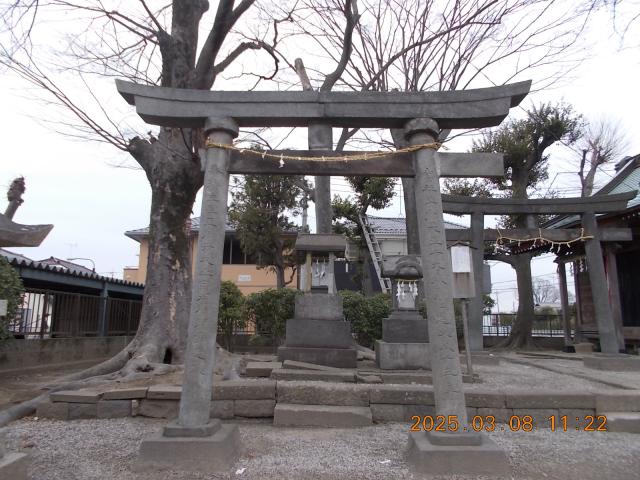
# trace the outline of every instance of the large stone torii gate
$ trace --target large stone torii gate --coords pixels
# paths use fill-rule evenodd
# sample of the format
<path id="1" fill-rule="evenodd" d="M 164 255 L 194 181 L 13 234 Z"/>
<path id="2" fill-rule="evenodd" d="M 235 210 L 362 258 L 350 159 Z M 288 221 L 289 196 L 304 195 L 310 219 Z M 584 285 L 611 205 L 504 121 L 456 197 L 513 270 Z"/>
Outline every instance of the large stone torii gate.
<path id="1" fill-rule="evenodd" d="M 178 421 L 166 426 L 162 436 L 142 442 L 141 459 L 154 464 L 181 465 L 190 469 L 209 471 L 228 468 L 237 456 L 238 436 L 237 427 L 209 420 L 216 337 L 224 226 L 230 173 L 259 173 L 233 159 L 228 150 L 240 127 L 317 127 L 324 134 L 333 127 L 404 128 L 406 138 L 415 149 L 412 155 L 396 160 L 391 156 L 380 160 L 384 174 L 396 176 L 408 163 L 416 181 L 416 200 L 428 319 L 429 338 L 433 339 L 432 364 L 436 414 L 457 419 L 459 430 L 456 434 L 421 432 L 409 436 L 410 462 L 420 470 L 438 471 L 445 467 L 460 473 L 500 473 L 507 468 L 506 456 L 487 436 L 467 431 L 468 424 L 452 302 L 451 268 L 447 252 L 439 180 L 441 169 L 447 172 L 446 161 L 439 165 L 435 142 L 441 129 L 488 127 L 498 125 L 507 115 L 510 108 L 518 105 L 529 92 L 530 82 L 474 90 L 418 93 L 346 92 L 219 92 L 149 87 L 116 80 L 118 90 L 146 122 L 161 126 L 203 128 L 211 147 L 201 154 L 204 182 L 200 232 L 190 314 L 183 386 Z M 325 175 L 370 174 L 374 164 L 367 161 L 345 163 L 335 165 L 325 162 L 316 168 Z M 314 174 L 312 166 L 297 160 L 278 165 L 278 174 Z M 479 167 L 472 174 L 488 175 Z M 320 147 L 330 148 L 325 137 Z"/>

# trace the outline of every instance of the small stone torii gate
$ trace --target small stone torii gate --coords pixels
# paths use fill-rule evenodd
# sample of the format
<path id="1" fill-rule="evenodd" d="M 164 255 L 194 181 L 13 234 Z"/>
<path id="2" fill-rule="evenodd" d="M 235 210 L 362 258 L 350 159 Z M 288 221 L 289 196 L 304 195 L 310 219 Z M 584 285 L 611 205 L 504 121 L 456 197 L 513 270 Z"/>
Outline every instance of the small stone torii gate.
<path id="1" fill-rule="evenodd" d="M 461 473 L 498 473 L 506 467 L 506 456 L 485 435 L 461 432 L 468 424 L 452 302 L 451 268 L 446 245 L 439 177 L 466 169 L 467 176 L 503 175 L 500 155 L 438 154 L 436 140 L 441 129 L 480 128 L 498 125 L 526 96 L 530 88 L 530 81 L 476 90 L 418 93 L 384 92 L 219 92 L 151 87 L 116 81 L 120 93 L 148 123 L 166 127 L 204 128 L 209 148 L 201 153 L 204 182 L 199 241 L 193 287 L 185 364 L 185 372 L 178 421 L 165 427 L 162 437 L 145 441 L 140 451 L 152 463 L 181 465 L 191 469 L 226 469 L 236 459 L 237 427 L 209 420 L 216 337 L 223 239 L 229 177 L 230 173 L 415 176 L 422 266 L 424 270 L 425 299 L 429 313 L 428 323 L 429 337 L 433 339 L 432 364 L 436 414 L 456 419 L 460 427 L 458 434 L 421 432 L 409 436 L 410 460 L 417 469 L 430 469 L 444 454 L 447 464 Z M 331 127 L 403 128 L 412 153 L 402 156 L 387 155 L 362 161 L 349 161 L 342 152 L 334 161 L 304 161 L 302 152 L 291 159 L 246 158 L 242 155 L 230 154 L 232 141 L 238 134 L 239 127 L 308 127 L 322 138 L 315 142 L 310 134 L 310 147 L 331 148 Z M 329 156 L 335 154 L 322 150 L 308 154 Z M 477 447 L 477 455 L 468 455 Z"/>
<path id="2" fill-rule="evenodd" d="M 629 200 L 635 196 L 635 192 L 587 197 L 543 199 L 473 198 L 449 195 L 443 195 L 443 212 L 455 214 L 471 214 L 471 228 L 463 230 L 447 230 L 447 239 L 451 241 L 470 241 L 472 246 L 475 275 L 476 291 L 481 291 L 482 281 L 482 264 L 484 257 L 484 242 L 502 239 L 522 239 L 542 237 L 559 245 L 585 235 L 585 248 L 602 353 L 619 354 L 619 340 L 609 303 L 609 296 L 601 246 L 601 242 L 630 241 L 632 236 L 631 230 L 626 228 L 608 228 L 598 229 L 595 214 L 619 211 L 625 208 Z M 540 229 L 535 224 L 535 216 L 542 214 L 581 214 L 583 229 Z M 498 230 L 494 229 L 484 229 L 484 215 L 509 215 L 511 214 L 525 214 L 530 228 Z M 482 350 L 482 296 L 477 296 L 472 299 L 469 319 L 471 350 Z M 563 305 L 563 317 L 568 321 L 566 314 L 567 307 Z M 566 275 L 562 264 L 559 275 Z M 565 341 L 567 328 L 565 324 Z"/>

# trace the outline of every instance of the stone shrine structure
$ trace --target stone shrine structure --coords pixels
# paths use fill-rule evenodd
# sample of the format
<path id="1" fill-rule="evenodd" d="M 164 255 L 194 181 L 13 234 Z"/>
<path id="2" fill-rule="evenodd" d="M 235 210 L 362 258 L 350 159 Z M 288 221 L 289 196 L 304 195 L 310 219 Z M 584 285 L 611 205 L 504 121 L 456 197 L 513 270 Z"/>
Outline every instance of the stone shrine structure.
<path id="1" fill-rule="evenodd" d="M 395 369 L 405 370 L 416 369 L 430 369 L 429 339 L 427 321 L 418 311 L 418 283 L 423 276 L 420 258 L 412 255 L 394 255 L 383 257 L 382 275 L 391 279 L 392 289 L 392 311 L 389 317 L 382 320 L 382 339 L 375 342 L 376 363 L 382 370 Z"/>
<path id="2" fill-rule="evenodd" d="M 441 129 L 488 127 L 498 125 L 507 115 L 510 108 L 518 105 L 529 92 L 530 82 L 466 91 L 424 92 L 219 92 L 152 87 L 117 81 L 118 90 L 146 122 L 167 127 L 204 128 L 208 148 L 201 152 L 204 176 L 200 241 L 198 247 L 187 344 L 184 380 L 178 422 L 166 427 L 161 437 L 143 442 L 140 459 L 162 465 L 176 465 L 209 472 L 229 469 L 239 449 L 237 425 L 222 426 L 209 420 L 220 285 L 225 214 L 230 173 L 257 173 L 337 175 L 415 176 L 416 203 L 430 338 L 439 340 L 432 344 L 431 366 L 433 374 L 435 409 L 437 415 L 454 416 L 461 428 L 469 428 L 453 311 L 451 268 L 446 246 L 439 178 L 443 171 L 452 171 L 445 158 L 436 152 L 440 145 L 437 141 Z M 343 154 L 327 160 L 322 150 L 304 160 L 299 156 L 242 150 L 235 158 L 228 152 L 238 150 L 231 144 L 240 127 L 308 127 L 320 124 L 327 130 L 334 127 L 367 128 L 403 128 L 409 147 L 404 150 L 404 160 L 395 158 L 393 153 L 353 157 Z M 434 471 L 446 466 L 451 473 L 501 472 L 508 469 L 505 455 L 487 436 L 477 433 L 449 433 L 438 435 L 427 432 L 413 432 L 409 438 L 409 461 L 420 471 Z M 482 164 L 471 153 L 466 161 L 475 162 L 475 175 L 501 175 L 494 162 L 484 174 Z M 250 169 L 242 166 L 245 157 L 255 156 Z M 465 156 L 458 154 L 453 159 L 465 161 Z"/>
<path id="3" fill-rule="evenodd" d="M 352 368 L 357 367 L 357 353 L 351 333 L 351 324 L 343 318 L 343 298 L 336 293 L 334 270 L 334 260 L 336 255 L 344 255 L 346 241 L 343 235 L 321 234 L 300 234 L 295 245 L 295 250 L 306 265 L 306 273 L 308 277 L 306 284 L 306 292 L 296 297 L 294 318 L 287 320 L 285 345 L 278 348 L 278 361 L 293 360 L 335 367 Z M 327 287 L 312 287 L 312 275 L 325 276 Z"/>

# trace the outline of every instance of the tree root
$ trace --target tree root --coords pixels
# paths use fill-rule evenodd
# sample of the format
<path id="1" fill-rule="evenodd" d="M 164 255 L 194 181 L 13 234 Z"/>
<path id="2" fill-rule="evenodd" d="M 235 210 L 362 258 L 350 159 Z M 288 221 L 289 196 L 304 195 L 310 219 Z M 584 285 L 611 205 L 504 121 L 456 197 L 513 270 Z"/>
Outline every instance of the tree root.
<path id="1" fill-rule="evenodd" d="M 75 390 L 90 387 L 96 387 L 116 382 L 127 382 L 144 379 L 177 371 L 181 366 L 154 362 L 150 361 L 146 353 L 141 353 L 143 349 L 133 349 L 131 344 L 122 351 L 113 357 L 99 364 L 76 373 L 65 376 L 58 381 L 43 387 L 46 392 L 34 398 L 12 406 L 0 412 L 0 427 L 35 412 L 38 404 L 48 401 L 50 393 L 63 390 Z M 241 359 L 218 346 L 216 354 L 217 358 L 223 366 L 224 371 L 222 375 L 224 379 L 238 379 Z"/>

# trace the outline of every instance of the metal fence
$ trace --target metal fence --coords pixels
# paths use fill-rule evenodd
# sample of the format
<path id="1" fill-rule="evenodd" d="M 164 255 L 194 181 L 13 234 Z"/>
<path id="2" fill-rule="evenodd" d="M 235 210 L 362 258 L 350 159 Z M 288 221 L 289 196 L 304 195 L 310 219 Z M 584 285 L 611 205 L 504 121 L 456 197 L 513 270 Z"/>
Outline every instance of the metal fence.
<path id="1" fill-rule="evenodd" d="M 17 338 L 39 338 L 132 335 L 137 331 L 140 317 L 142 302 L 138 300 L 123 299 L 84 294 L 37 289 L 27 289 L 23 297 L 23 301 L 15 318 L 9 322 L 8 329 Z"/>
<path id="2" fill-rule="evenodd" d="M 532 328 L 532 336 L 537 337 L 563 337 L 564 333 L 562 316 L 553 314 L 540 314 L 535 316 L 534 322 Z M 483 335 L 488 336 L 508 336 L 515 322 L 516 314 L 489 314 L 484 316 L 483 321 Z"/>

